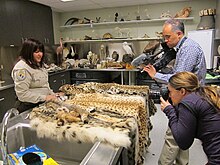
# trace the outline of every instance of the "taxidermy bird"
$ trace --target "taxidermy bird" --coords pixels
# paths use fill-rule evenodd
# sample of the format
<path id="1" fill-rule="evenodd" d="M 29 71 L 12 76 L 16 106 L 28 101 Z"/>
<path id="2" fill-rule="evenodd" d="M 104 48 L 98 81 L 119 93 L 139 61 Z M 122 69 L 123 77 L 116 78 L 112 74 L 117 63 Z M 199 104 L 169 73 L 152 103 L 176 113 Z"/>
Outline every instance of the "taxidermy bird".
<path id="1" fill-rule="evenodd" d="M 123 42 L 122 46 L 123 44 L 123 48 L 127 55 L 128 54 L 134 55 L 134 54 L 131 48 L 127 42 Z"/>

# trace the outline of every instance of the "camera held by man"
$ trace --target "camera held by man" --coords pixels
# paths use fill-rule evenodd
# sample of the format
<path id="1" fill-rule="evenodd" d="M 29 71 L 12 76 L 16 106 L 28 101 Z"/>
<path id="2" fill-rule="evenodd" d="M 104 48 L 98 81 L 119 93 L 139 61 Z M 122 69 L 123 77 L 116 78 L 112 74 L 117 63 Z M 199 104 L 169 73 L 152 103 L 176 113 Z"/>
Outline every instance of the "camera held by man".
<path id="1" fill-rule="evenodd" d="M 162 49 L 160 51 L 155 54 L 146 54 L 146 56 L 143 60 L 143 63 L 142 64 L 146 65 L 150 64 L 154 66 L 157 72 L 158 71 L 162 69 L 162 68 L 166 67 L 169 62 L 176 58 L 176 52 L 173 48 L 169 48 L 165 42 L 163 42 L 161 43 Z"/>

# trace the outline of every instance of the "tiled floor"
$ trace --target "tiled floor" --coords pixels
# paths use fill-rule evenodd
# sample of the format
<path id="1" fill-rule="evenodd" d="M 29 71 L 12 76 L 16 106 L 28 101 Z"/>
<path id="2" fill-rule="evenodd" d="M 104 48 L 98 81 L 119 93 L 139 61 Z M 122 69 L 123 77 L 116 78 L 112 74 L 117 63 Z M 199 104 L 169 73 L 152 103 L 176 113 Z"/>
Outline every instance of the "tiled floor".
<path id="1" fill-rule="evenodd" d="M 157 165 L 157 162 L 161 152 L 164 141 L 164 136 L 167 128 L 168 122 L 167 118 L 164 113 L 160 110 L 160 104 L 156 105 L 158 110 L 157 111 L 155 115 L 151 117 L 151 121 L 153 125 L 153 128 L 150 133 L 151 143 L 150 147 L 148 149 L 148 153 L 147 153 L 144 165 Z M 201 144 L 199 140 L 195 140 L 193 144 L 190 149 L 190 161 L 189 165 L 203 165 L 207 163 L 207 160 L 205 155 L 202 149 Z"/>

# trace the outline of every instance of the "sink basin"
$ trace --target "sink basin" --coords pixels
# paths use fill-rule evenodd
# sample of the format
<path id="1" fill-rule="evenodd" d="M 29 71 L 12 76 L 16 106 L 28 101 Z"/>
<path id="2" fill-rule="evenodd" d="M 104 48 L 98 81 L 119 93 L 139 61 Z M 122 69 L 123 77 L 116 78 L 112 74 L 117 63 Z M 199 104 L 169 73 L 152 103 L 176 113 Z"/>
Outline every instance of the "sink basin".
<path id="1" fill-rule="evenodd" d="M 92 148 L 93 144 L 85 143 L 77 144 L 79 143 L 71 143 L 67 141 L 64 141 L 60 142 L 46 138 L 38 138 L 35 131 L 33 131 L 29 128 L 29 124 L 19 123 L 9 128 L 7 133 L 8 139 L 7 138 L 8 146 L 8 153 L 16 152 L 21 146 L 23 147 L 27 147 L 32 145 L 35 144 L 56 161 L 60 164 L 66 165 L 69 164 L 75 165 L 76 164 L 80 164 L 80 163 L 89 151 Z"/>
<path id="2" fill-rule="evenodd" d="M 80 165 L 84 164 L 91 165 L 97 165 L 98 162 L 102 162 L 103 165 L 117 164 L 119 162 L 120 156 L 122 152 L 122 147 L 115 148 L 109 145 L 99 142 L 94 143 L 96 144 L 86 143 L 79 143 L 75 142 L 63 141 L 59 142 L 48 138 L 41 138 L 37 137 L 36 132 L 30 129 L 29 122 L 19 115 L 15 117 L 10 121 L 9 126 L 7 132 L 7 143 L 8 153 L 12 153 L 18 151 L 20 147 L 27 147 L 36 144 L 40 148 L 47 154 L 53 158 L 58 164 L 63 165 Z M 2 156 L 0 154 L 0 161 Z"/>

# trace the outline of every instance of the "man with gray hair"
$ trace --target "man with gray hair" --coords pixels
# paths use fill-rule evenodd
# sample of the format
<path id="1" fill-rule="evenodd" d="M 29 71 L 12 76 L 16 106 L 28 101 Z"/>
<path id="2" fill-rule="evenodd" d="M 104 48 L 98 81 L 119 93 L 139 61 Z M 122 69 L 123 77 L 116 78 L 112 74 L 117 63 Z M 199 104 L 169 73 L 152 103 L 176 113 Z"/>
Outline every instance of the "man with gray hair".
<path id="1" fill-rule="evenodd" d="M 184 23 L 177 19 L 169 19 L 164 23 L 163 28 L 163 37 L 166 43 L 169 48 L 173 48 L 177 51 L 175 63 L 172 72 L 168 74 L 165 74 L 157 72 L 153 65 L 147 65 L 144 69 L 149 75 L 153 79 L 160 82 L 168 83 L 169 78 L 173 75 L 178 72 L 185 71 L 189 71 L 196 74 L 201 84 L 204 85 L 205 81 L 206 69 L 206 65 L 204 53 L 200 45 L 191 39 L 184 36 Z M 189 164 L 189 150 L 181 150 L 176 143 L 169 127 L 165 136 L 165 142 L 158 163 L 160 165 L 171 165 L 175 163 L 175 165 L 185 165 Z"/>

